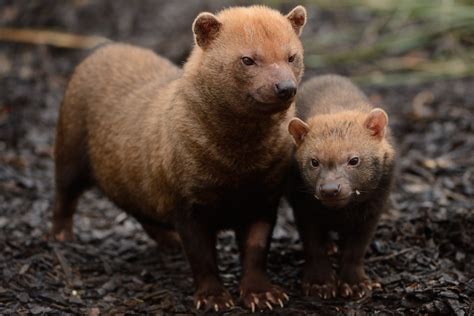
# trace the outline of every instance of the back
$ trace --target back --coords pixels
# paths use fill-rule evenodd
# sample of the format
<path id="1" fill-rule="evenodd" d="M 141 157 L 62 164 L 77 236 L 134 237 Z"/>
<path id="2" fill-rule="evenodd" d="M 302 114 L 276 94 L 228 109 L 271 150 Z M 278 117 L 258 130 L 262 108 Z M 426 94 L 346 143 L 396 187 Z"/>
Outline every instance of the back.
<path id="1" fill-rule="evenodd" d="M 297 117 L 306 120 L 310 117 L 320 114 L 331 114 L 343 111 L 354 110 L 365 112 L 369 112 L 372 108 L 366 96 L 348 79 L 344 77 L 336 75 L 325 75 L 315 77 L 302 84 L 300 91 L 297 97 L 296 107 L 297 111 Z"/>
<path id="2" fill-rule="evenodd" d="M 165 91 L 173 80 L 180 77 L 182 71 L 166 59 L 159 56 L 150 50 L 123 44 L 111 44 L 98 49 L 77 67 L 68 85 L 62 106 L 58 126 L 58 132 L 68 136 L 58 137 L 61 143 L 57 146 L 66 152 L 75 152 L 78 143 L 87 145 L 81 152 L 87 152 L 88 162 L 99 187 L 124 209 L 129 208 L 120 201 L 151 201 L 144 193 L 152 180 L 148 177 L 149 161 L 146 148 L 159 143 L 160 135 L 156 130 L 161 126 L 154 122 L 162 117 L 155 114 L 157 108 L 162 109 L 170 104 L 162 99 L 166 97 Z M 146 133 L 154 135 L 152 140 L 145 137 Z"/>

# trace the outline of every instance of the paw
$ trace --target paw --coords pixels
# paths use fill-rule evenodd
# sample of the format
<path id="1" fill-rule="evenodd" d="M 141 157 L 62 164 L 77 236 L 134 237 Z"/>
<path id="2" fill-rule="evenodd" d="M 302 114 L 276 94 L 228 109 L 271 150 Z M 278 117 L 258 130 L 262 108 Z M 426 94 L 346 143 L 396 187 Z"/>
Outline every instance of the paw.
<path id="1" fill-rule="evenodd" d="M 53 228 L 46 236 L 46 240 L 50 240 L 62 242 L 71 241 L 73 240 L 73 236 L 72 229 L 58 229 Z"/>
<path id="2" fill-rule="evenodd" d="M 334 241 L 331 241 L 327 243 L 326 246 L 327 255 L 329 256 L 333 256 L 339 253 L 339 249 L 337 245 Z"/>
<path id="3" fill-rule="evenodd" d="M 316 297 L 318 297 L 322 299 L 328 299 L 335 298 L 337 293 L 337 287 L 335 283 L 334 282 L 320 283 L 308 283 L 304 282 L 302 286 L 305 296 Z"/>
<path id="4" fill-rule="evenodd" d="M 194 301 L 196 310 L 213 310 L 217 312 L 227 310 L 234 306 L 234 303 L 231 296 L 224 288 L 220 290 L 212 290 L 197 292 L 194 296 Z"/>
<path id="5" fill-rule="evenodd" d="M 264 310 L 266 309 L 273 310 L 274 306 L 279 306 L 283 308 L 285 302 L 289 301 L 289 297 L 283 290 L 283 289 L 275 285 L 270 284 L 267 288 L 258 290 L 256 289 L 241 290 L 241 298 L 245 306 L 253 312 L 257 310 Z"/>
<path id="6" fill-rule="evenodd" d="M 302 288 L 305 296 L 316 297 L 323 299 L 328 299 L 335 298 L 337 294 L 337 286 L 336 275 L 331 266 L 330 262 L 327 260 L 322 260 L 319 265 L 310 264 L 306 267 L 303 275 L 302 284 Z"/>
<path id="7" fill-rule="evenodd" d="M 339 295 L 344 298 L 353 299 L 360 299 L 371 294 L 372 289 L 381 287 L 380 283 L 373 282 L 370 280 L 363 280 L 362 282 L 351 284 L 343 282 L 339 286 Z"/>

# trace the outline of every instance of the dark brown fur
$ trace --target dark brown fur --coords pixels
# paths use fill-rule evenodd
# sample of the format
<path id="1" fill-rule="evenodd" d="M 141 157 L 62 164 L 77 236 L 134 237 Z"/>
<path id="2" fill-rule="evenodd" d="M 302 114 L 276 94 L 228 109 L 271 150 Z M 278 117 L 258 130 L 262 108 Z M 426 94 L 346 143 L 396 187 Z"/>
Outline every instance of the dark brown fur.
<path id="1" fill-rule="evenodd" d="M 380 109 L 374 109 L 364 94 L 347 79 L 339 76 L 328 75 L 314 78 L 303 84 L 297 100 L 298 114 L 307 124 L 295 119 L 290 123 L 290 131 L 295 138 L 297 145 L 290 198 L 304 248 L 306 261 L 302 281 L 304 292 L 308 295 L 326 298 L 334 297 L 337 293 L 344 297 L 359 298 L 368 293 L 372 285 L 364 270 L 363 259 L 381 214 L 386 207 L 393 176 L 394 153 L 386 125 L 386 114 Z M 327 251 L 330 230 L 339 233 L 340 259 L 340 268 L 337 276 L 334 272 Z M 338 198 L 326 197 L 322 195 L 323 186 L 329 183 L 338 183 Z M 359 165 L 352 166 L 348 162 L 355 157 L 359 157 Z M 316 159 L 318 164 L 310 160 Z"/>
<path id="2" fill-rule="evenodd" d="M 235 230 L 242 254 L 243 273 L 240 290 L 245 306 L 263 308 L 287 297 L 282 290 L 271 283 L 266 275 L 266 256 L 280 198 L 291 155 L 291 139 L 285 128 L 294 111 L 292 95 L 283 100 L 275 94 L 275 84 L 282 80 L 298 83 L 303 73 L 303 51 L 298 37 L 305 20 L 305 8 L 297 7 L 286 17 L 271 9 L 257 6 L 248 8 L 230 8 L 218 14 L 202 13 L 194 20 L 193 29 L 197 44 L 182 71 L 151 51 L 123 44 L 113 44 L 99 49 L 77 67 L 68 86 L 60 112 L 55 151 L 57 193 L 54 210 L 52 235 L 59 239 L 72 238 L 72 218 L 78 198 L 84 190 L 95 184 L 117 205 L 137 218 L 147 232 L 160 243 L 175 243 L 181 241 L 190 263 L 196 285 L 195 301 L 197 306 L 222 310 L 233 304 L 218 275 L 215 246 L 217 231 L 230 228 Z M 248 67 L 242 63 L 242 56 L 250 56 L 257 62 Z M 287 60 L 294 53 L 297 57 L 292 63 Z"/>

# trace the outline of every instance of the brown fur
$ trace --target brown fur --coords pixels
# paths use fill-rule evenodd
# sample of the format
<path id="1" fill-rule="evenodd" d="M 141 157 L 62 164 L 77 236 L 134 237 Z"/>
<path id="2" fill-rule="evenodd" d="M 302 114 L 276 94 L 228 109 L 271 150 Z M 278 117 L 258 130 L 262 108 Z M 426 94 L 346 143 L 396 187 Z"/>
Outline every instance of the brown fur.
<path id="1" fill-rule="evenodd" d="M 363 258 L 381 213 L 385 209 L 392 180 L 394 153 L 387 125 L 388 119 L 382 109 L 374 109 L 364 94 L 347 79 L 339 76 L 329 75 L 314 78 L 303 84 L 297 103 L 299 116 L 308 123 L 295 119 L 291 121 L 289 128 L 297 145 L 295 156 L 295 166 L 293 170 L 293 185 L 290 198 L 305 249 L 306 262 L 303 278 L 303 286 L 307 295 L 318 295 L 324 298 L 336 296 L 336 277 L 333 273 L 326 249 L 329 238 L 328 231 L 335 231 L 339 234 L 341 247 L 341 266 L 338 278 L 340 283 L 339 292 L 343 297 L 359 297 L 367 294 L 371 286 L 363 267 Z M 326 196 L 325 187 L 334 184 L 338 189 L 334 196 Z M 351 166 L 350 161 L 357 156 L 359 163 Z"/>
<path id="2" fill-rule="evenodd" d="M 148 50 L 122 44 L 113 44 L 99 49 L 77 67 L 68 86 L 60 112 L 55 150 L 57 190 L 52 233 L 58 237 L 72 238 L 72 217 L 77 199 L 84 190 L 95 183 L 117 205 L 135 216 L 156 241 L 181 240 L 191 265 L 197 289 L 195 299 L 198 305 L 224 310 L 231 301 L 218 276 L 215 249 L 215 235 L 219 229 L 235 228 L 241 248 L 244 271 L 241 286 L 242 298 L 247 306 L 252 307 L 254 295 L 261 298 L 258 307 L 266 307 L 266 302 L 275 303 L 285 296 L 283 291 L 270 283 L 265 273 L 266 254 L 291 154 L 291 140 L 285 128 L 294 112 L 291 95 L 286 100 L 275 96 L 275 86 L 281 79 L 298 83 L 303 73 L 303 51 L 298 35 L 304 23 L 300 18 L 305 12 L 302 7 L 296 7 L 288 18 L 262 5 L 248 8 L 233 8 L 222 11 L 216 16 L 210 13 L 201 13 L 193 23 L 196 45 L 182 71 L 167 61 Z M 248 67 L 242 63 L 242 56 L 250 56 L 257 62 Z M 292 63 L 287 59 L 294 53 L 296 57 Z"/>

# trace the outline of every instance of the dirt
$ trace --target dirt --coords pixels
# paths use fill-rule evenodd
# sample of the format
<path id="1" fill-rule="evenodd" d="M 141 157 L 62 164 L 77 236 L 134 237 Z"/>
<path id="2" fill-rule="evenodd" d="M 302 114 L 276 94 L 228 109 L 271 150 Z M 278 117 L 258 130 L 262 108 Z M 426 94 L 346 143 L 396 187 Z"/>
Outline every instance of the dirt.
<path id="1" fill-rule="evenodd" d="M 135 220 L 115 207 L 97 191 L 89 191 L 81 200 L 75 221 L 75 241 L 66 243 L 46 241 L 45 236 L 50 226 L 52 197 L 54 193 L 52 148 L 58 109 L 68 79 L 74 67 L 88 52 L 33 45 L 0 43 L 0 314 L 40 314 L 59 313 L 91 315 L 121 313 L 191 314 L 193 286 L 189 266 L 182 253 L 163 253 L 145 234 Z M 390 211 L 384 215 L 366 258 L 368 274 L 383 285 L 370 296 L 359 301 L 307 299 L 303 297 L 300 285 L 303 256 L 290 211 L 286 205 L 282 205 L 269 260 L 269 269 L 274 281 L 288 289 L 291 300 L 286 308 L 267 313 L 292 315 L 381 314 L 393 315 L 412 314 L 474 315 L 474 119 L 474 78 L 461 78 L 418 85 L 385 88 L 370 86 L 364 88 L 374 102 L 384 104 L 390 116 L 390 123 L 398 143 L 398 177 Z M 204 10 L 214 11 L 231 3 L 212 1 L 187 1 L 185 6 L 172 1 L 95 1 L 0 1 L 0 26 L 46 28 L 85 34 L 96 34 L 149 47 L 178 63 L 184 61 L 192 44 L 191 23 L 197 13 Z M 224 281 L 236 298 L 240 271 L 237 250 L 232 232 L 223 232 L 218 241 L 220 269 Z M 306 77 L 319 73 L 339 70 L 334 69 L 308 69 Z M 321 19 L 308 21 L 319 27 L 327 22 L 321 14 Z M 248 312 L 239 306 L 227 314 L 240 314 Z M 308 39 L 317 27 L 309 27 L 304 34 Z M 288 10 L 292 6 L 282 5 L 281 10 Z"/>

